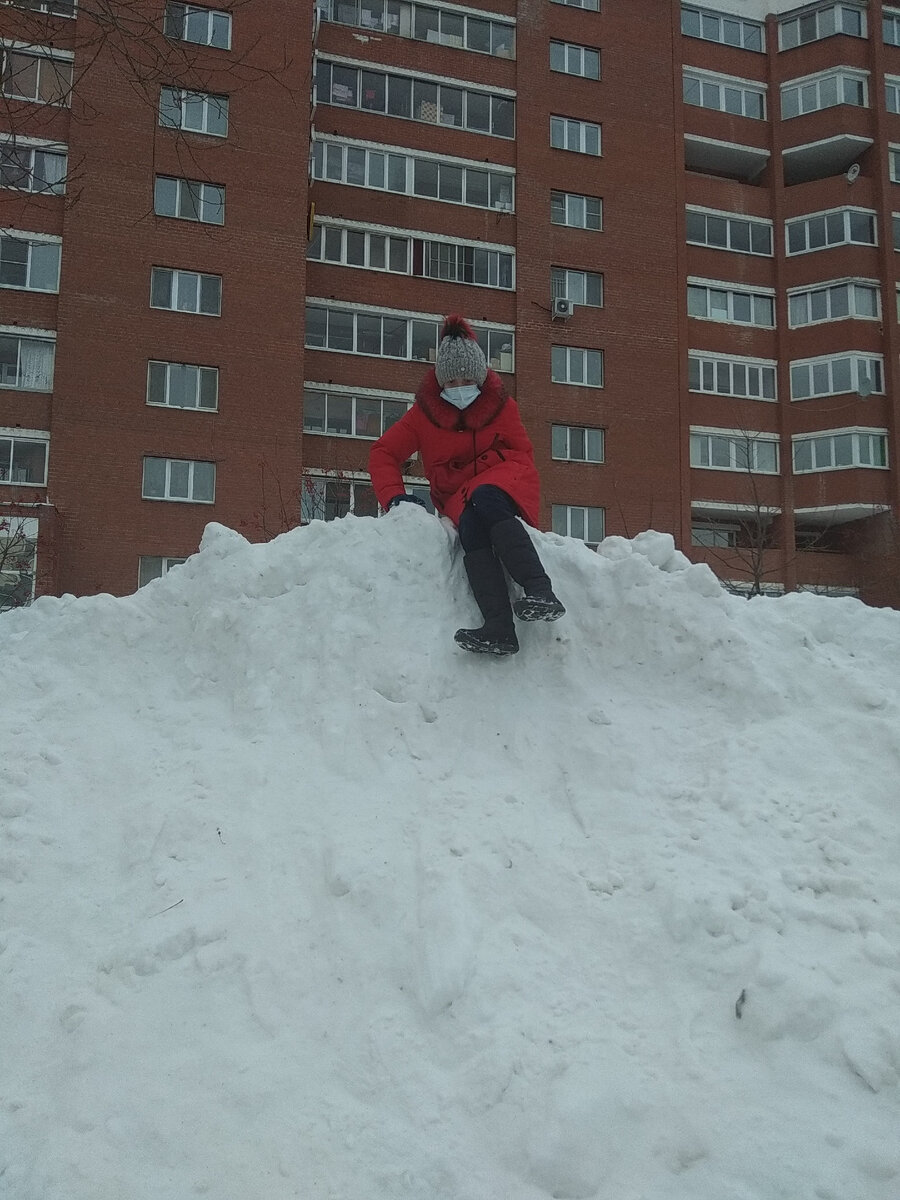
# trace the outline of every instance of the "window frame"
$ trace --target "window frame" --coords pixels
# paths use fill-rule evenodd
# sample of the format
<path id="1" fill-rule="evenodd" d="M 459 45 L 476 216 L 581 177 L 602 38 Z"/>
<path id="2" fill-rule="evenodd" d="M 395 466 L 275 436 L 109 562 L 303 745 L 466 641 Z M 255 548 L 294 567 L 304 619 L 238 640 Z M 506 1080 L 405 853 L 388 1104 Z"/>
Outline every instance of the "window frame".
<path id="1" fill-rule="evenodd" d="M 209 460 L 193 460 L 163 457 L 155 455 L 144 455 L 142 461 L 142 475 L 141 498 L 145 500 L 172 503 L 192 503 L 214 505 L 217 480 L 216 462 Z M 147 494 L 147 467 L 149 462 L 161 462 L 166 464 L 164 494 L 160 495 Z M 195 469 L 198 465 L 211 467 L 212 497 L 208 499 L 198 498 L 193 495 L 195 487 Z M 170 494 L 172 483 L 172 466 L 185 464 L 188 466 L 188 496 L 174 496 Z"/>
<path id="2" fill-rule="evenodd" d="M 775 433 L 703 426 L 691 426 L 689 431 L 690 445 L 689 451 L 690 469 L 695 470 L 706 470 L 733 473 L 779 476 L 781 471 L 780 437 Z M 713 439 L 728 443 L 729 465 L 716 464 L 712 462 L 714 456 L 712 447 Z M 772 446 L 774 450 L 774 466 L 770 469 L 760 465 L 758 449 L 762 446 Z M 707 463 L 696 461 L 695 452 L 701 439 L 705 440 Z M 741 462 L 740 446 L 746 447 L 746 462 Z"/>
<path id="3" fill-rule="evenodd" d="M 327 522 L 350 516 L 377 516 L 380 510 L 370 476 L 355 471 L 336 473 L 312 468 L 303 472 L 300 494 L 300 525 L 307 525 L 316 520 Z M 329 517 L 329 503 L 338 508 L 342 503 L 340 497 L 330 502 L 328 496 L 329 487 L 337 488 L 344 487 L 348 488 L 348 504 L 345 512 L 336 511 Z M 362 491 L 366 492 L 366 507 L 373 511 L 357 513 L 357 494 Z M 324 508 L 325 515 L 321 516 L 310 508 L 313 503 Z"/>
<path id="4" fill-rule="evenodd" d="M 38 330 L 24 330 L 20 327 L 0 325 L 0 340 L 7 338 L 17 341 L 15 382 L 9 383 L 4 382 L 5 370 L 0 363 L 0 389 L 35 392 L 44 395 L 52 394 L 54 386 L 56 339 L 56 331 Z M 23 348 L 22 342 L 35 342 L 49 349 L 47 360 L 49 368 L 46 372 L 46 387 L 29 387 L 24 385 L 21 365 Z"/>
<path id="5" fill-rule="evenodd" d="M 602 389 L 605 385 L 605 368 L 604 353 L 603 349 L 560 345 L 551 345 L 551 365 L 550 378 L 552 383 L 568 386 L 576 386 Z M 562 354 L 565 358 L 565 378 L 561 377 L 556 373 Z M 573 372 L 574 355 L 582 356 L 580 370 Z M 589 382 L 588 377 L 591 373 L 599 378 L 599 382 Z M 573 374 L 580 374 L 581 378 L 573 378 Z M 591 356 L 597 356 L 594 360 Z"/>
<path id="6" fill-rule="evenodd" d="M 68 146 L 61 143 L 32 138 L 9 135 L 0 132 L 0 188 L 19 191 L 34 195 L 56 195 L 61 196 L 65 194 L 68 171 Z M 27 154 L 30 164 L 26 167 L 19 163 L 5 169 L 21 170 L 26 173 L 28 187 L 2 181 L 2 157 L 5 147 L 8 154 L 17 155 Z M 62 172 L 52 181 L 45 179 L 41 182 L 46 186 L 34 187 L 37 176 L 37 160 L 38 154 L 50 159 L 62 159 Z M 44 170 L 44 175 L 50 174 Z"/>
<path id="7" fill-rule="evenodd" d="M 692 107 L 696 107 L 709 111 L 716 111 L 731 116 L 739 116 L 747 119 L 765 121 L 768 116 L 768 90 L 767 85 L 758 81 L 723 74 L 685 65 L 682 72 L 682 90 L 683 102 Z M 739 113 L 728 107 L 725 88 L 740 94 L 741 100 Z M 696 83 L 700 89 L 700 102 L 689 98 L 687 83 Z M 716 88 L 718 101 L 715 105 L 704 103 L 707 88 Z M 751 95 L 759 100 L 759 112 L 749 112 L 747 99 Z"/>
<path id="8" fill-rule="evenodd" d="M 74 52 L 22 44 L 4 39 L 0 41 L 0 95 L 10 99 L 62 108 L 70 107 L 73 86 L 74 68 Z M 16 55 L 34 60 L 36 64 L 35 77 L 35 93 L 29 94 L 15 89 L 7 90 L 6 82 L 7 68 L 7 60 L 10 55 Z M 44 63 L 51 64 L 58 83 L 60 74 L 59 68 L 64 65 L 68 67 L 68 79 L 62 81 L 58 99 L 44 99 L 41 94 Z"/>
<path id="9" fill-rule="evenodd" d="M 844 428 L 811 432 L 792 436 L 792 471 L 796 476 L 846 470 L 890 470 L 889 430 L 880 428 L 853 426 Z M 849 437 L 853 461 L 847 463 L 836 463 L 836 438 Z M 816 460 L 815 446 L 820 443 L 831 443 L 831 463 L 820 466 Z M 883 462 L 864 461 L 861 451 L 863 437 L 869 440 L 869 458 L 873 460 L 877 455 L 874 451 L 875 438 L 880 440 Z M 798 466 L 798 449 L 810 443 L 810 466 Z"/>
<path id="10" fill-rule="evenodd" d="M 560 228 L 573 228 L 582 229 L 589 232 L 603 232 L 603 198 L 580 193 L 573 193 L 551 188 L 550 220 L 552 224 Z M 585 222 L 588 218 L 588 208 L 587 201 L 596 201 L 597 207 L 597 225 L 577 223 L 567 220 L 563 222 L 555 221 L 553 216 L 554 210 L 554 197 L 565 197 L 565 214 L 567 218 L 570 214 L 570 200 L 579 201 L 584 201 Z"/>
<path id="11" fill-rule="evenodd" d="M 858 278 L 847 278 L 818 282 L 814 284 L 787 289 L 788 317 L 788 328 L 802 328 L 842 320 L 858 320 L 881 321 L 881 292 L 878 280 Z M 821 293 L 826 295 L 826 307 L 830 310 L 832 306 L 832 293 L 843 288 L 847 289 L 847 312 L 832 315 L 830 311 L 824 317 L 815 317 L 811 315 L 805 320 L 797 322 L 794 317 L 794 301 L 804 296 L 810 298 L 807 303 L 807 313 L 812 313 L 812 296 Z M 855 312 L 857 289 L 872 291 L 875 297 L 875 314 Z"/>
<path id="12" fill-rule="evenodd" d="M 154 265 L 151 269 L 150 294 L 150 308 L 159 311 L 166 311 L 189 315 L 203 316 L 217 318 L 222 316 L 223 286 L 223 276 L 209 273 Z M 216 280 L 218 284 L 218 311 L 209 311 L 199 308 L 184 308 L 177 305 L 177 299 L 182 282 L 193 276 L 197 281 L 196 294 L 198 306 L 202 302 L 203 280 Z M 154 303 L 154 292 L 159 276 L 166 272 L 171 274 L 170 293 L 174 303 L 167 305 Z"/>
<path id="13" fill-rule="evenodd" d="M 9 228 L 0 228 L 0 288 L 26 291 L 42 294 L 58 294 L 61 268 L 62 238 L 58 236 L 21 231 Z M 3 264 L 3 242 L 22 242 L 28 247 L 25 265 L 25 273 L 26 279 L 24 284 L 4 283 L 2 278 Z M 34 246 L 56 247 L 55 282 L 54 286 L 48 288 L 35 286 L 31 280 L 33 272 Z"/>
<path id="14" fill-rule="evenodd" d="M 48 484 L 50 436 L 49 431 L 10 427 L 0 427 L 0 443 L 9 442 L 9 457 L 5 463 L 0 460 L 0 486 L 13 487 L 46 488 Z M 43 470 L 41 479 L 30 480 L 22 478 L 12 478 L 14 471 L 25 472 L 27 468 L 16 467 L 16 442 L 32 448 L 39 446 L 43 447 Z"/>
<path id="15" fill-rule="evenodd" d="M 860 363 L 868 364 L 866 378 L 872 381 L 873 385 L 869 394 L 883 395 L 885 386 L 884 359 L 882 355 L 852 350 L 789 360 L 790 402 L 800 402 L 838 395 L 858 394 L 861 383 Z M 850 388 L 835 388 L 835 365 L 849 360 Z M 808 369 L 809 389 L 795 389 L 795 370 Z M 815 378 L 817 370 L 827 372 L 827 390 L 816 390 Z M 805 394 L 797 394 L 800 390 Z M 872 363 L 875 369 L 871 370 Z"/>
<path id="16" fill-rule="evenodd" d="M 770 403 L 777 403 L 777 361 L 722 354 L 708 351 L 688 349 L 688 390 L 696 394 L 728 396 L 733 398 Z M 727 370 L 731 390 L 724 391 L 719 388 L 722 367 Z M 749 380 L 752 371 L 759 372 L 759 391 L 751 391 Z M 735 382 L 742 370 L 748 382 L 742 391 Z M 692 385 L 692 363 L 697 363 L 697 386 Z M 713 375 L 713 387 L 704 386 L 704 375 Z M 771 381 L 771 395 L 766 395 L 765 378 Z"/>
<path id="17" fill-rule="evenodd" d="M 182 565 L 187 561 L 187 557 L 148 555 L 150 556 L 140 555 L 138 562 L 138 589 L 158 579 L 162 578 L 175 566 Z M 160 572 L 145 575 L 144 563 L 160 563 Z"/>
<path id="18" fill-rule="evenodd" d="M 605 451 L 606 431 L 603 427 L 562 424 L 554 422 L 551 426 L 551 461 L 568 462 L 590 465 L 599 465 L 605 463 Z M 584 455 L 572 454 L 573 434 L 582 436 L 584 447 Z M 592 440 L 600 443 L 596 458 L 590 454 Z M 558 445 L 565 439 L 565 454 L 557 453 Z"/>
<path id="19" fill-rule="evenodd" d="M 213 413 L 219 411 L 219 367 L 150 358 L 147 365 L 146 405 L 151 407 L 173 409 L 179 411 L 192 411 Z M 173 392 L 171 368 L 189 368 L 197 371 L 195 387 L 195 404 L 174 404 L 170 398 Z M 164 401 L 151 399 L 153 384 L 154 367 L 165 367 Z M 214 401 L 213 405 L 201 403 L 204 390 L 203 379 L 214 378 Z M 205 371 L 212 375 L 203 376 Z"/>
<path id="20" fill-rule="evenodd" d="M 603 308 L 605 304 L 605 287 L 604 274 L 600 272 L 551 265 L 551 298 L 566 297 L 579 306 L 597 308 Z M 599 298 L 596 302 L 581 298 L 570 290 L 571 283 L 578 280 L 581 276 L 582 284 L 580 293 L 581 297 L 586 297 L 589 282 L 596 287 Z"/>
<path id="21" fill-rule="evenodd" d="M 709 321 L 716 324 L 730 324 L 748 328 L 775 329 L 777 321 L 774 289 L 741 285 L 730 282 L 713 281 L 689 276 L 687 280 L 687 314 L 689 319 Z M 755 315 L 757 301 L 768 301 L 771 311 L 771 323 L 763 323 L 753 320 L 745 321 L 737 319 L 734 314 L 736 297 L 748 297 L 750 301 L 751 315 Z M 713 310 L 710 301 L 712 292 L 723 293 L 726 297 L 726 316 L 722 317 L 710 315 Z M 706 313 L 702 315 L 691 311 L 691 290 L 706 292 Z"/>
<path id="22" fill-rule="evenodd" d="M 877 211 L 848 205 L 801 215 L 785 220 L 785 251 L 787 257 L 795 257 L 805 254 L 817 253 L 837 246 L 850 245 L 869 246 L 877 249 L 878 243 Z M 852 237 L 852 214 L 858 214 L 870 218 L 874 241 L 861 241 Z M 824 219 L 825 242 L 819 246 L 809 246 L 809 222 Z M 842 216 L 843 236 L 840 240 L 829 241 L 829 219 L 839 214 Z M 791 231 L 806 224 L 805 248 L 791 250 Z"/>
<path id="23" fill-rule="evenodd" d="M 192 89 L 162 85 L 160 92 L 160 98 L 158 112 L 158 123 L 160 127 L 174 129 L 180 132 L 225 139 L 228 137 L 230 113 L 230 97 L 226 94 L 205 92 Z M 203 127 L 199 128 L 186 124 L 185 119 L 189 111 L 188 104 L 202 101 Z M 221 130 L 210 128 L 210 115 L 216 108 L 225 127 Z M 166 119 L 166 112 L 178 111 L 179 121 Z"/>
<path id="24" fill-rule="evenodd" d="M 764 23 L 735 15 L 714 11 L 692 4 L 681 4 L 681 31 L 682 35 L 750 51 L 766 54 L 766 28 Z M 685 29 L 685 13 L 697 14 L 699 33 Z M 728 25 L 739 26 L 740 34 L 739 42 L 730 41 L 725 38 L 725 30 Z M 749 45 L 747 35 L 750 31 L 759 34 L 759 46 Z M 713 20 L 717 23 L 718 36 L 709 36 L 707 30 L 711 28 Z"/>
<path id="25" fill-rule="evenodd" d="M 764 218 L 732 213 L 689 204 L 686 208 L 686 244 L 758 257 L 774 257 L 774 226 L 771 220 Z M 726 245 L 719 245 L 709 240 L 709 231 L 710 219 L 725 221 Z M 691 236 L 690 225 L 691 216 L 704 218 L 705 240 L 699 240 Z M 764 230 L 768 235 L 768 249 L 764 251 L 753 248 L 754 230 Z M 734 245 L 736 231 L 743 226 L 747 227 L 748 249 Z"/>
<path id="26" fill-rule="evenodd" d="M 794 16 L 787 16 L 778 20 L 778 52 L 783 52 L 834 36 L 850 36 L 865 39 L 868 35 L 866 10 L 857 5 L 840 2 L 821 6 Z M 837 15 L 848 11 L 857 12 L 860 16 L 861 32 L 858 34 L 838 27 Z M 823 14 L 830 12 L 835 14 L 834 28 L 829 31 L 821 32 Z M 813 37 L 802 37 L 803 22 L 811 19 L 815 19 L 816 31 Z M 786 27 L 797 25 L 798 40 L 786 45 L 784 31 Z"/>
<path id="27" fill-rule="evenodd" d="M 592 157 L 602 157 L 602 124 L 551 113 L 550 118 L 550 147 L 569 153 L 577 153 Z M 560 122 L 564 131 L 564 144 L 554 141 L 554 130 L 560 128 Z M 589 136 L 596 132 L 596 139 L 597 147 L 596 152 L 586 148 Z M 569 145 L 569 135 L 573 131 L 573 127 L 577 127 L 577 134 L 578 146 Z"/>
<path id="28" fill-rule="evenodd" d="M 304 435 L 338 437 L 354 440 L 375 441 L 411 408 L 415 398 L 412 394 L 353 387 L 328 383 L 323 384 L 307 381 L 304 385 L 304 404 L 302 431 Z M 349 401 L 349 411 L 347 419 L 348 431 L 341 430 L 337 425 L 328 426 L 328 397 Z M 308 394 L 323 394 L 325 401 L 323 414 L 324 428 L 314 428 L 307 424 L 306 406 Z M 359 428 L 363 423 L 363 416 L 368 424 L 373 414 L 360 413 L 360 403 L 372 405 L 378 404 L 380 408 L 378 432 L 368 429 L 362 433 Z M 385 404 L 404 405 L 404 411 L 391 419 L 387 419 Z"/>
<path id="29" fill-rule="evenodd" d="M 550 38 L 550 68 L 551 72 L 598 81 L 602 79 L 602 64 L 601 49 L 597 47 Z M 554 66 L 554 49 L 563 51 L 564 66 Z M 596 74 L 587 69 L 590 56 L 596 56 Z M 580 69 L 570 69 L 570 57 L 576 59 Z"/>
<path id="30" fill-rule="evenodd" d="M 225 226 L 225 205 L 226 185 L 157 173 L 154 177 L 154 214 L 164 219 L 186 220 L 194 223 L 218 226 Z M 171 212 L 162 211 L 160 204 L 160 184 L 171 183 L 176 184 L 175 211 Z M 185 194 L 187 199 L 193 203 L 195 211 L 200 213 L 209 206 L 218 208 L 220 219 L 210 219 L 202 215 L 192 216 L 180 211 L 184 207 L 188 206 L 184 204 Z M 219 195 L 218 202 L 211 198 L 207 199 L 206 192 L 214 189 Z M 199 189 L 199 196 L 195 199 L 196 189 Z"/>
<path id="31" fill-rule="evenodd" d="M 551 504 L 551 530 L 561 536 L 570 537 L 583 541 L 589 548 L 595 548 L 606 538 L 606 507 L 578 505 Z M 580 518 L 586 537 L 572 532 L 573 518 L 576 514 L 580 514 Z M 592 521 L 599 521 L 600 529 L 591 529 Z M 592 532 L 600 534 L 596 539 L 590 536 Z"/>
<path id="32" fill-rule="evenodd" d="M 212 49 L 232 50 L 232 14 L 227 11 L 199 5 L 176 2 L 167 0 L 164 11 L 164 28 L 166 37 L 175 40 Z M 187 36 L 189 19 L 203 14 L 207 15 L 207 29 L 208 35 L 206 39 Z M 227 29 L 227 38 L 225 44 L 214 41 L 216 18 L 224 19 Z M 172 18 L 176 15 L 174 10 L 182 10 L 179 17 L 183 28 L 179 34 L 171 30 Z"/>
<path id="33" fill-rule="evenodd" d="M 817 112 L 825 111 L 830 108 L 844 106 L 869 108 L 869 71 L 841 64 L 810 75 L 794 78 L 781 83 L 779 91 L 781 121 L 792 120 Z M 847 98 L 845 86 L 847 82 L 861 83 L 863 96 L 861 105 Z M 833 80 L 837 81 L 839 96 L 834 101 L 822 100 L 822 87 Z M 797 93 L 796 111 L 786 112 L 786 96 Z M 815 90 L 815 104 L 810 107 L 805 105 L 804 94 L 809 88 Z"/>

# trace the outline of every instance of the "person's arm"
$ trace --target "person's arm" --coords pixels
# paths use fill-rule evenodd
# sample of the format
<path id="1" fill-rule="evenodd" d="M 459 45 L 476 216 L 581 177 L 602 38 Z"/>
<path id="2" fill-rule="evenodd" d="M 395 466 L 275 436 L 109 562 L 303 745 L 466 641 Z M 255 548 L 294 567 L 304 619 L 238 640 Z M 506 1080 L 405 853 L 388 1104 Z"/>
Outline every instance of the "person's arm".
<path id="1" fill-rule="evenodd" d="M 504 431 L 503 438 L 509 444 L 509 448 L 525 453 L 533 460 L 534 456 L 533 445 L 521 419 L 518 407 L 514 399 L 510 397 L 507 401 L 505 409 L 507 427 Z"/>
<path id="2" fill-rule="evenodd" d="M 381 436 L 371 448 L 369 459 L 369 471 L 374 491 L 381 507 L 387 511 L 392 501 L 406 492 L 401 470 L 402 464 L 414 456 L 419 447 L 419 442 L 412 409 Z"/>

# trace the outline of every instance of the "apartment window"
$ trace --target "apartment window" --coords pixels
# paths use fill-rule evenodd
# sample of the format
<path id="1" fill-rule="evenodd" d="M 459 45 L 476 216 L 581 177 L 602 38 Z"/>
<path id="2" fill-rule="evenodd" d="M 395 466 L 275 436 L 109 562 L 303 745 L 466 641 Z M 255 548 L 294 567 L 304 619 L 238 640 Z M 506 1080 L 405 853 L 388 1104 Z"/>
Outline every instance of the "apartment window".
<path id="1" fill-rule="evenodd" d="M 880 356 L 871 356 L 855 352 L 847 352 L 842 354 L 795 361 L 790 364 L 791 400 L 802 400 L 815 397 L 851 393 L 867 396 L 874 393 L 883 393 L 883 364 Z"/>
<path id="2" fill-rule="evenodd" d="M 9 230 L 0 230 L 0 287 L 46 292 L 58 292 L 59 284 L 61 249 L 61 240 Z"/>
<path id="3" fill-rule="evenodd" d="M 596 156 L 601 156 L 601 125 L 560 116 L 550 116 L 550 146 L 572 152 Z"/>
<path id="4" fill-rule="evenodd" d="M 553 532 L 563 536 L 568 536 L 582 540 L 591 546 L 595 546 L 605 538 L 605 509 L 600 507 L 574 506 L 553 504 L 551 508 L 551 526 Z"/>
<path id="5" fill-rule="evenodd" d="M 65 147 L 48 143 L 38 143 L 22 137 L 0 137 L 0 187 L 11 188 L 34 193 L 64 194 L 67 169 L 67 152 Z"/>
<path id="6" fill-rule="evenodd" d="M 900 46 L 900 12 L 893 10 L 884 9 L 883 12 L 883 39 L 885 43 L 896 46 Z"/>
<path id="7" fill-rule="evenodd" d="M 896 114 L 900 113 L 900 78 L 887 76 L 885 79 L 885 97 L 887 110 Z"/>
<path id="8" fill-rule="evenodd" d="M 218 368 L 181 363 L 151 360 L 148 364 L 147 403 L 152 405 L 186 409 L 198 409 L 212 411 L 218 409 Z"/>
<path id="9" fill-rule="evenodd" d="M 220 276 L 153 266 L 151 276 L 151 307 L 218 317 L 221 313 L 222 280 Z"/>
<path id="10" fill-rule="evenodd" d="M 144 457 L 143 464 L 142 498 L 181 502 L 214 503 L 216 467 L 215 463 L 152 457 Z"/>
<path id="11" fill-rule="evenodd" d="M 34 518 L 13 518 L 0 521 L 0 611 L 28 605 L 33 600 L 38 528 L 38 521 Z"/>
<path id="12" fill-rule="evenodd" d="M 603 307 L 603 275 L 599 273 L 556 267 L 551 267 L 551 294 L 553 298 L 564 297 L 579 305 Z"/>
<path id="13" fill-rule="evenodd" d="M 718 549 L 735 548 L 738 544 L 740 525 L 717 521 L 691 523 L 691 544 L 695 547 Z"/>
<path id="14" fill-rule="evenodd" d="M 892 227 L 893 249 L 896 251 L 900 251 L 900 214 L 893 213 L 892 216 Z"/>
<path id="15" fill-rule="evenodd" d="M 572 384 L 601 388 L 603 384 L 603 352 L 599 350 L 561 346 L 551 346 L 551 380 L 556 383 Z"/>
<path id="16" fill-rule="evenodd" d="M 692 5 L 682 5 L 681 16 L 681 30 L 684 35 L 758 52 L 764 52 L 765 46 L 764 25 L 760 22 L 711 11 Z"/>
<path id="17" fill-rule="evenodd" d="M 22 436 L 10 430 L 0 430 L 0 484 L 18 484 L 32 486 L 46 486 L 49 443 L 48 439 Z"/>
<path id="18" fill-rule="evenodd" d="M 779 470 L 779 444 L 777 435 L 741 431 L 692 429 L 690 436 L 690 461 L 692 467 L 717 470 L 752 472 L 762 474 L 777 474 Z"/>
<path id="19" fill-rule="evenodd" d="M 891 181 L 896 183 L 900 182 L 900 147 L 892 146 L 889 149 L 889 168 Z"/>
<path id="20" fill-rule="evenodd" d="M 331 478 L 306 473 L 303 478 L 301 493 L 301 521 L 305 524 L 317 519 L 327 521 L 338 519 L 349 515 L 374 517 L 378 515 L 378 504 L 371 482 L 342 478 Z"/>
<path id="21" fill-rule="evenodd" d="M 226 12 L 194 5 L 170 2 L 166 4 L 165 17 L 165 33 L 167 37 L 201 45 L 225 49 L 231 49 L 231 15 Z"/>
<path id="22" fill-rule="evenodd" d="M 792 255 L 816 251 L 843 244 L 877 245 L 875 212 L 858 209 L 843 208 L 831 211 L 793 219 L 786 222 L 787 254 Z"/>
<path id="23" fill-rule="evenodd" d="M 688 361 L 689 391 L 759 400 L 771 401 L 776 399 L 776 364 L 772 362 L 711 354 L 701 351 L 690 351 Z"/>
<path id="24" fill-rule="evenodd" d="M 325 19 L 365 29 L 506 58 L 515 57 L 515 26 L 510 23 L 448 8 L 395 0 L 322 0 L 319 5 Z"/>
<path id="25" fill-rule="evenodd" d="M 765 118 L 765 86 L 732 77 L 715 75 L 693 69 L 685 69 L 683 75 L 683 98 L 685 103 L 704 108 L 761 120 Z"/>
<path id="26" fill-rule="evenodd" d="M 589 463 L 602 463 L 604 459 L 604 433 L 603 429 L 562 425 L 551 425 L 551 441 L 552 457 L 559 460 Z"/>
<path id="27" fill-rule="evenodd" d="M 574 227 L 592 230 L 602 230 L 602 199 L 596 197 L 559 191 L 551 191 L 551 222 L 557 225 Z"/>
<path id="28" fill-rule="evenodd" d="M 156 556 L 139 556 L 138 588 L 143 587 L 148 583 L 165 575 L 171 568 L 184 563 L 186 559 L 182 557 Z"/>
<path id="29" fill-rule="evenodd" d="M 390 116 L 447 126 L 456 126 L 469 131 L 510 139 L 515 137 L 515 101 L 513 97 L 457 85 L 337 63 L 319 59 L 316 75 L 317 93 L 320 103 L 386 114 Z"/>
<path id="30" fill-rule="evenodd" d="M 486 168 L 480 164 L 467 164 L 461 160 L 441 159 L 324 140 L 313 143 L 313 170 L 314 178 L 367 188 L 423 197 L 462 205 L 506 211 L 513 211 L 514 174 Z"/>
<path id="31" fill-rule="evenodd" d="M 789 323 L 792 328 L 848 318 L 865 319 L 877 319 L 880 314 L 879 287 L 875 284 L 851 281 L 844 281 L 823 286 L 788 292 L 789 314 Z"/>
<path id="32" fill-rule="evenodd" d="M 688 243 L 739 252 L 767 256 L 772 256 L 772 224 L 769 220 L 738 217 L 725 213 L 689 207 L 686 213 L 686 230 Z"/>
<path id="33" fill-rule="evenodd" d="M 882 469 L 888 467 L 887 448 L 887 431 L 856 428 L 831 431 L 814 435 L 802 435 L 792 438 L 793 454 L 793 469 L 796 474 L 845 469 L 864 468 Z"/>
<path id="34" fill-rule="evenodd" d="M 774 293 L 766 293 L 725 285 L 717 285 L 689 281 L 687 292 L 688 315 L 699 319 L 767 328 L 774 328 L 775 310 Z"/>
<path id="35" fill-rule="evenodd" d="M 309 433 L 371 439 L 378 438 L 407 412 L 411 401 L 370 394 L 360 394 L 342 389 L 307 387 L 304 392 L 303 431 Z"/>
<path id="36" fill-rule="evenodd" d="M 52 392 L 53 384 L 55 345 L 52 334 L 45 337 L 21 335 L 15 330 L 7 326 L 0 328 L 0 388 L 6 388 L 47 393 Z"/>
<path id="37" fill-rule="evenodd" d="M 229 100 L 227 96 L 167 87 L 163 87 L 161 91 L 159 115 L 159 122 L 161 126 L 221 137 L 227 137 Z"/>
<path id="38" fill-rule="evenodd" d="M 551 0 L 551 2 L 592 11 L 600 11 L 600 0 Z"/>
<path id="39" fill-rule="evenodd" d="M 0 46 L 0 94 L 7 97 L 46 104 L 65 105 L 70 104 L 73 73 L 73 62 L 71 58 Z"/>
<path id="40" fill-rule="evenodd" d="M 596 80 L 600 80 L 600 50 L 592 47 L 559 41 L 550 40 L 550 68 L 554 71 Z"/>
<path id="41" fill-rule="evenodd" d="M 224 224 L 225 214 L 225 186 L 169 176 L 156 176 L 154 192 L 154 211 L 158 216 L 172 217 L 204 223 Z"/>
<path id="42" fill-rule="evenodd" d="M 324 349 L 348 353 L 427 362 L 435 362 L 442 319 L 410 316 L 399 312 L 383 312 L 363 309 L 359 306 L 347 308 L 312 302 L 306 305 L 305 346 L 311 349 Z M 514 372 L 514 334 L 512 330 L 491 328 L 473 324 L 472 328 L 491 368 L 505 372 Z"/>
<path id="43" fill-rule="evenodd" d="M 781 119 L 789 119 L 842 104 L 866 107 L 868 103 L 866 73 L 841 68 L 801 80 L 795 80 L 781 86 Z"/>
<path id="44" fill-rule="evenodd" d="M 779 49 L 783 51 L 837 34 L 842 34 L 862 38 L 866 36 L 865 14 L 861 8 L 846 4 L 833 4 L 795 17 L 782 20 L 779 24 Z"/>

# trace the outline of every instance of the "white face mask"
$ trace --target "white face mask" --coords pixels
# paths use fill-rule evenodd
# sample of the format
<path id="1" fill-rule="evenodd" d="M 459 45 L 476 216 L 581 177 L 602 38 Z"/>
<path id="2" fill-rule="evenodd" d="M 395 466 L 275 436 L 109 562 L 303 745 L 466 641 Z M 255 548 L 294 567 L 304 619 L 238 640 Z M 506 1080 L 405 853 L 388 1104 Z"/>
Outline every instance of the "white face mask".
<path id="1" fill-rule="evenodd" d="M 475 384 L 444 388 L 440 393 L 443 398 L 460 410 L 464 410 L 474 402 L 480 394 L 480 387 Z"/>

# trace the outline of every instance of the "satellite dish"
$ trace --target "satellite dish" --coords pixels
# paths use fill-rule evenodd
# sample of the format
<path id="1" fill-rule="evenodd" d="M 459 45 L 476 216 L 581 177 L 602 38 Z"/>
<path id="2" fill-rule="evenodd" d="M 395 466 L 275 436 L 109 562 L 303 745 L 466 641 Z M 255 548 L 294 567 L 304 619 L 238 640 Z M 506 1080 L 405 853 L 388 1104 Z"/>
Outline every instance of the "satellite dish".
<path id="1" fill-rule="evenodd" d="M 860 167 L 858 163 L 852 163 L 846 172 L 846 178 L 848 183 L 851 184 L 855 182 L 860 173 Z"/>

